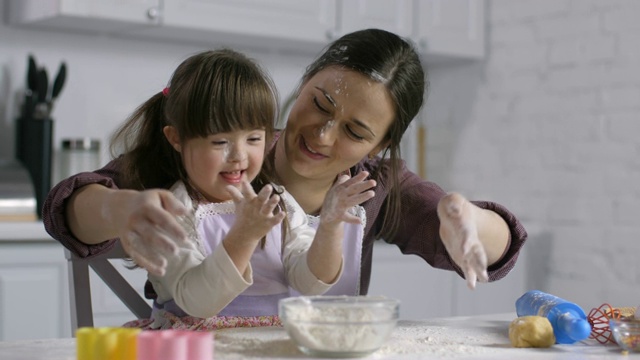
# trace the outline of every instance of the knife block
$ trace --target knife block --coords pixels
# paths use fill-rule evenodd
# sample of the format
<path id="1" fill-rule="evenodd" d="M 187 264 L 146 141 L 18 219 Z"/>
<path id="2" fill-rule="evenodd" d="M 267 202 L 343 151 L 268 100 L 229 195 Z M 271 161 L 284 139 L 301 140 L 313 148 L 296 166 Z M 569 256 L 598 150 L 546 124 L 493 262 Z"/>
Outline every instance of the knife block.
<path id="1" fill-rule="evenodd" d="M 21 117 L 17 119 L 16 134 L 16 157 L 25 167 L 28 171 L 34 186 L 37 206 L 36 210 L 39 218 L 42 218 L 42 207 L 45 200 L 51 187 L 52 157 L 53 120 L 49 118 L 42 119 Z"/>

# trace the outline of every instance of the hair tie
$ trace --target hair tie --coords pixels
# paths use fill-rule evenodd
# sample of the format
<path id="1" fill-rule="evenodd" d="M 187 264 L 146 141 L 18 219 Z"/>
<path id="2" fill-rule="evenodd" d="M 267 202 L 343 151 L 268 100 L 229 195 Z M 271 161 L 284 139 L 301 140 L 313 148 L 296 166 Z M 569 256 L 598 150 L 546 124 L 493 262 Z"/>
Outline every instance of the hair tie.
<path id="1" fill-rule="evenodd" d="M 162 94 L 166 97 L 168 97 L 169 93 L 169 87 L 165 87 L 162 91 Z"/>

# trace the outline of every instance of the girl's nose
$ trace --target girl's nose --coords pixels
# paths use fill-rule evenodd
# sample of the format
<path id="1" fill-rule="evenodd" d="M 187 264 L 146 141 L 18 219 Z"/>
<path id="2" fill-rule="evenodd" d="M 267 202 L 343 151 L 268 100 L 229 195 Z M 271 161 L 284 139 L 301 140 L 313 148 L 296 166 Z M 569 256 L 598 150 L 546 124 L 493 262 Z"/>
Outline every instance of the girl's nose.
<path id="1" fill-rule="evenodd" d="M 227 152 L 226 157 L 227 161 L 232 162 L 240 162 L 246 159 L 247 158 L 247 154 L 246 150 L 242 144 L 237 144 L 231 143 L 226 149 Z"/>

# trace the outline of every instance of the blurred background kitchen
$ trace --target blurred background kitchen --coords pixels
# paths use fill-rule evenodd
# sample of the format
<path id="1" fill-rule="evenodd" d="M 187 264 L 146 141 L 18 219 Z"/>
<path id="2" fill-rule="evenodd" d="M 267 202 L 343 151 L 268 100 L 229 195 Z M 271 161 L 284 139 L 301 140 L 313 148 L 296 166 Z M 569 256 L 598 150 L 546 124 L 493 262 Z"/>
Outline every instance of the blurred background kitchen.
<path id="1" fill-rule="evenodd" d="M 640 306 L 640 68 L 640 2 L 632 0 L 235 0 L 0 0 L 0 161 L 2 165 L 16 160 L 16 131 L 27 82 L 29 53 L 48 70 L 51 84 L 62 61 L 67 67 L 66 81 L 52 110 L 52 186 L 60 179 L 61 150 L 63 139 L 92 139 L 101 142 L 97 160 L 100 166 L 109 161 L 108 136 L 139 104 L 164 87 L 176 66 L 192 52 L 223 45 L 236 48 L 257 59 L 273 76 L 283 101 L 294 88 L 304 68 L 330 39 L 359 28 L 380 27 L 410 38 L 417 43 L 429 72 L 431 86 L 426 106 L 407 134 L 402 153 L 413 170 L 450 191 L 459 191 L 471 199 L 488 199 L 503 204 L 519 216 L 531 235 L 516 267 L 504 280 L 469 291 L 457 275 L 431 268 L 419 258 L 400 255 L 397 248 L 380 244 L 375 250 L 371 293 L 401 298 L 402 319 L 515 311 L 514 301 L 528 289 L 541 289 L 577 303 L 587 311 L 605 302 L 618 306 Z M 39 221 L 0 221 L 0 340 L 70 336 L 67 267 L 61 245 L 48 237 Z M 119 325 L 133 317 L 96 277 L 92 289 L 96 325 Z M 122 270 L 141 291 L 145 272 Z M 400 283 L 395 271 L 413 271 L 417 276 Z M 38 146 L 38 138 L 26 144 Z"/>

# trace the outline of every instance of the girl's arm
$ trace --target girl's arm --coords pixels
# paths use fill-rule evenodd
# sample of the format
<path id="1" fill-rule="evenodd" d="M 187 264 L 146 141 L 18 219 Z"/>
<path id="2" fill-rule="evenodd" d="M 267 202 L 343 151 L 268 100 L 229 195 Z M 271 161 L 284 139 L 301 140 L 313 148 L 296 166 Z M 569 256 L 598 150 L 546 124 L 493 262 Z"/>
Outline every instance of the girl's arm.
<path id="1" fill-rule="evenodd" d="M 374 180 L 364 180 L 369 176 L 369 172 L 361 172 L 350 178 L 346 175 L 340 175 L 326 196 L 322 206 L 318 228 L 307 256 L 307 262 L 313 274 L 320 280 L 326 283 L 332 283 L 336 281 L 342 267 L 342 246 L 344 234 L 344 222 L 360 223 L 360 218 L 348 212 L 353 207 L 375 196 L 375 192 L 371 189 L 376 185 Z"/>
<path id="2" fill-rule="evenodd" d="M 213 253 L 206 257 L 198 248 L 197 239 L 191 239 L 178 245 L 178 252 L 167 257 L 167 270 L 164 276 L 149 275 L 149 279 L 158 295 L 157 302 L 162 303 L 173 299 L 180 308 L 190 315 L 195 317 L 208 318 L 216 315 L 234 299 L 248 288 L 253 282 L 251 267 L 240 273 L 223 246 L 219 246 L 214 249 Z"/>
<path id="3" fill-rule="evenodd" d="M 236 218 L 234 223 L 229 232 L 223 241 L 223 245 L 240 273 L 244 273 L 248 267 L 252 255 L 260 241 L 273 227 L 281 223 L 286 215 L 284 211 L 273 213 L 280 201 L 280 197 L 276 194 L 272 195 L 273 189 L 271 185 L 264 186 L 257 195 L 248 182 L 242 182 L 240 190 L 233 186 L 228 186 L 227 189 L 231 195 L 236 207 Z"/>
<path id="4" fill-rule="evenodd" d="M 291 286 L 302 294 L 310 295 L 321 294 L 327 291 L 331 286 L 337 282 L 341 274 L 343 259 L 342 250 L 344 222 L 360 223 L 361 219 L 349 212 L 353 207 L 373 197 L 375 193 L 371 189 L 377 184 L 372 180 L 365 180 L 368 176 L 368 172 L 364 171 L 351 178 L 345 175 L 339 177 L 327 195 L 323 204 L 317 231 L 308 225 L 306 213 L 288 193 L 286 200 L 289 206 L 289 221 L 291 228 L 285 243 L 283 259 L 288 280 Z"/>

